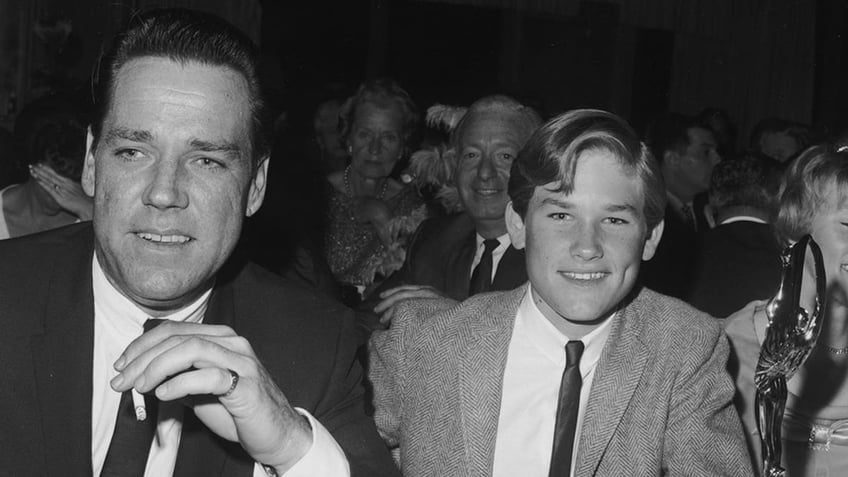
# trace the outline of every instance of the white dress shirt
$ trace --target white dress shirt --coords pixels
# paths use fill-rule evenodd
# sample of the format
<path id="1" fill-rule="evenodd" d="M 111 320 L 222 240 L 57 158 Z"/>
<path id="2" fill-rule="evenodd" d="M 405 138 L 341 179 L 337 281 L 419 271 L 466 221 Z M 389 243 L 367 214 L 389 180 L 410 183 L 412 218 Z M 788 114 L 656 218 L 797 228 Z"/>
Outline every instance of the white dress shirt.
<path id="1" fill-rule="evenodd" d="M 133 340 L 142 334 L 144 322 L 150 317 L 116 290 L 107 279 L 95 255 L 92 266 L 92 276 L 95 314 L 94 321 L 94 347 L 92 405 L 92 463 L 94 476 L 100 475 L 114 430 L 121 394 L 113 390 L 109 383 L 117 374 L 113 364 Z M 152 443 L 145 473 L 146 477 L 172 476 L 175 467 L 181 434 L 184 406 L 178 402 L 159 402 L 157 432 Z M 305 410 L 295 409 L 307 418 L 313 430 L 313 443 L 306 455 L 302 458 L 286 473 L 285 477 L 349 475 L 349 467 L 343 452 L 327 430 Z M 163 318 L 178 321 L 198 323 L 202 322 L 211 293 L 211 289 L 189 306 Z M 254 477 L 265 477 L 266 473 L 258 462 L 254 469 Z"/>
<path id="2" fill-rule="evenodd" d="M 494 457 L 493 476 L 498 477 L 516 476 L 547 477 L 549 472 L 561 379 L 566 363 L 565 346 L 569 339 L 558 330 L 539 310 L 532 297 L 533 291 L 528 283 L 528 290 L 519 306 L 507 355 Z M 573 477 L 582 425 L 596 367 L 607 340 L 614 315 L 580 340 L 585 344 L 579 367 L 582 379 L 571 471 Z"/>
<path id="3" fill-rule="evenodd" d="M 496 238 L 500 244 L 492 251 L 492 275 L 489 280 L 493 281 L 496 274 L 498 265 L 506 250 L 512 244 L 508 233 L 506 233 Z M 485 249 L 484 244 L 485 239 L 478 233 L 475 233 L 476 239 L 476 246 L 475 253 L 469 273 L 469 280 L 473 274 L 473 271 L 480 262 Z"/>

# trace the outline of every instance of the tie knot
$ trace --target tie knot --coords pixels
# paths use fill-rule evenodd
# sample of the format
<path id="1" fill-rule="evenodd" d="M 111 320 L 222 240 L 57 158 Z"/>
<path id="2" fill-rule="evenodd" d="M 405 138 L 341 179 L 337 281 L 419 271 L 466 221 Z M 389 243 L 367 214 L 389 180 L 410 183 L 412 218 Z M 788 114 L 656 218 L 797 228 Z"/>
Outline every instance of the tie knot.
<path id="1" fill-rule="evenodd" d="M 491 254 L 492 254 L 495 249 L 500 245 L 500 242 L 496 239 L 487 239 L 483 241 L 484 249 L 484 253 Z"/>
<path id="2" fill-rule="evenodd" d="M 572 340 L 567 343 L 565 347 L 566 357 L 566 366 L 568 367 L 578 365 L 581 357 L 584 350 L 584 345 L 582 341 L 578 340 Z"/>
<path id="3" fill-rule="evenodd" d="M 143 325 L 143 329 L 145 333 L 151 330 L 166 320 L 162 319 L 148 318 Z"/>

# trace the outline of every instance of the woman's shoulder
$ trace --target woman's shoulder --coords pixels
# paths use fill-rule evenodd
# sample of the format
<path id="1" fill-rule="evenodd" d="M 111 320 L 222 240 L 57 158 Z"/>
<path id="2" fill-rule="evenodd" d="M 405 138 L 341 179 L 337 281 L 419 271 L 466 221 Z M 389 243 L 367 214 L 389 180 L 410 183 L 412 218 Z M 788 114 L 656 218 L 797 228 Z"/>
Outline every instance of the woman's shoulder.
<path id="1" fill-rule="evenodd" d="M 750 350 L 758 356 L 760 345 L 765 336 L 765 330 L 767 326 L 768 319 L 765 312 L 766 300 L 757 300 L 751 302 L 741 309 L 731 315 L 725 320 L 724 327 L 725 332 L 734 348 L 738 350 Z"/>

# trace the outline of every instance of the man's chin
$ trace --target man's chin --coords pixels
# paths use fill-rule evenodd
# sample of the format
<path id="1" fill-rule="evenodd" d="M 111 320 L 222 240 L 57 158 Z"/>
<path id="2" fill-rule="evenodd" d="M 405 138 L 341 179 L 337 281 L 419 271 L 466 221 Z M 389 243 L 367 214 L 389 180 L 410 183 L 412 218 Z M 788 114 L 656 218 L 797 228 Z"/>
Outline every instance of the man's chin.
<path id="1" fill-rule="evenodd" d="M 493 201 L 490 202 L 476 201 L 465 208 L 473 218 L 480 220 L 490 220 L 503 219 L 507 203 L 502 201 Z"/>
<path id="2" fill-rule="evenodd" d="M 147 277 L 150 279 L 144 282 L 139 281 L 126 287 L 128 291 L 123 294 L 140 307 L 149 312 L 164 314 L 175 311 L 189 304 L 206 291 L 211 284 L 207 285 L 185 277 L 165 276 L 158 274 Z"/>

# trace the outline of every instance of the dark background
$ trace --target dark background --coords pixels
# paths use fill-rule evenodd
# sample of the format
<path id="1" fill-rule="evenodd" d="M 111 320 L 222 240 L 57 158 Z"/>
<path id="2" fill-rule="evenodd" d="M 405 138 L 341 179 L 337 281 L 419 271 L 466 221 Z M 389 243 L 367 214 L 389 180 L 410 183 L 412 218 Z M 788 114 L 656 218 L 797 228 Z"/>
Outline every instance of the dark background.
<path id="1" fill-rule="evenodd" d="M 352 0 L 341 1 L 197 0 L 0 0 L 0 127 L 11 130 L 16 115 L 29 100 L 51 92 L 70 92 L 83 98 L 89 96 L 93 66 L 111 38 L 135 13 L 157 6 L 189 7 L 213 12 L 231 21 L 259 43 L 264 59 L 262 75 L 270 105 L 284 115 L 266 205 L 260 213 L 261 233 L 278 249 L 290 248 L 280 240 L 298 241 L 289 217 L 299 217 L 294 228 L 320 232 L 319 189 L 325 184 L 316 163 L 311 132 L 313 108 L 324 99 L 348 97 L 364 79 L 390 75 L 406 88 L 422 110 L 436 102 L 463 106 L 482 96 L 496 92 L 509 93 L 548 116 L 574 107 L 596 107 L 622 114 L 639 130 L 658 113 L 669 111 L 693 114 L 708 106 L 726 110 L 739 129 L 739 147 L 745 147 L 749 130 L 762 117 L 779 117 L 812 125 L 820 132 L 833 132 L 848 124 L 848 43 L 848 2 L 833 0 Z"/>
<path id="2" fill-rule="evenodd" d="M 848 18 L 848 4 L 838 0 L 745 0 L 594 0 L 372 0 L 288 2 L 251 0 L 155 0 L 0 0 L 0 123 L 8 127 L 26 100 L 49 91 L 85 87 L 94 61 L 108 38 L 136 11 L 156 6 L 185 6 L 212 11 L 231 20 L 259 42 L 267 60 L 265 70 L 270 96 L 278 109 L 287 111 L 291 127 L 302 129 L 316 102 L 330 96 L 349 94 L 364 78 L 386 75 L 396 78 L 424 108 L 435 102 L 465 104 L 491 91 L 511 93 L 551 114 L 577 106 L 599 107 L 620 113 L 639 127 L 659 111 L 672 110 L 690 114 L 708 106 L 727 109 L 745 137 L 752 124 L 764 116 L 776 116 L 821 126 L 843 124 L 848 107 L 845 32 Z M 70 35 L 49 33 L 62 20 L 72 25 Z"/>

